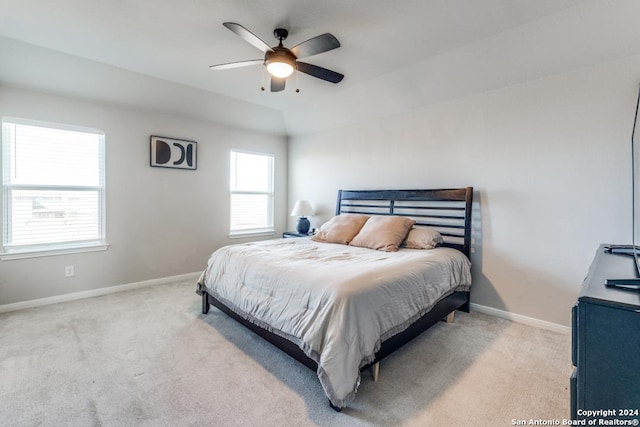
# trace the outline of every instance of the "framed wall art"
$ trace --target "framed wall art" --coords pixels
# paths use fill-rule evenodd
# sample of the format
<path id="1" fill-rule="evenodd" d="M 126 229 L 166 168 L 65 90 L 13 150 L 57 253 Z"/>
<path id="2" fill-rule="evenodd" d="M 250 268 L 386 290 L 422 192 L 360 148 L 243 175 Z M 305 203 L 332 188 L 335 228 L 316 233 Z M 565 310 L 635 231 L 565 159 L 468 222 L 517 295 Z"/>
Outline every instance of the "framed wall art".
<path id="1" fill-rule="evenodd" d="M 152 135 L 150 138 L 150 166 L 158 167 L 184 169 L 193 170 L 197 170 L 197 143 L 193 141 L 172 138 Z"/>

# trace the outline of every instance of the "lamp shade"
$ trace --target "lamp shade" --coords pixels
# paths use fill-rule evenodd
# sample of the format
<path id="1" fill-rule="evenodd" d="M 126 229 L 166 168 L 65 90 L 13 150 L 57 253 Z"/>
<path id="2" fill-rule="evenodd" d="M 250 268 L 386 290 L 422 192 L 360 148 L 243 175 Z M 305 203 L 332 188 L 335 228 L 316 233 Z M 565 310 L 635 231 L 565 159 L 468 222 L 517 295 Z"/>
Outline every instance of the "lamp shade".
<path id="1" fill-rule="evenodd" d="M 291 216 L 300 216 L 302 217 L 309 216 L 314 214 L 313 208 L 308 200 L 298 200 L 295 205 L 291 213 Z"/>

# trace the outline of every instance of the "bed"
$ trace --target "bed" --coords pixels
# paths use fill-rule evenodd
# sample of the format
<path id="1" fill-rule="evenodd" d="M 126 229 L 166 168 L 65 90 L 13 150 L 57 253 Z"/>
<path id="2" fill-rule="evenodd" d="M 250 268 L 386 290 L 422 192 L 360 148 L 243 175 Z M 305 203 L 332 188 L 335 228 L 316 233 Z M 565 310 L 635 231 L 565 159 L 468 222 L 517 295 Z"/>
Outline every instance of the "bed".
<path id="1" fill-rule="evenodd" d="M 451 317 L 456 310 L 469 311 L 472 187 L 453 189 L 427 190 L 339 190 L 334 219 L 365 217 L 364 224 L 374 223 L 371 219 L 411 221 L 410 232 L 437 230 L 442 239 L 435 249 L 404 248 L 385 251 L 355 245 L 365 228 L 361 229 L 349 244 L 329 242 L 309 237 L 267 240 L 223 247 L 213 253 L 197 284 L 197 293 L 201 295 L 203 315 L 213 305 L 316 372 L 332 408 L 339 411 L 354 397 L 360 382 L 360 373 L 370 368 L 377 374 L 380 361 L 440 320 Z"/>

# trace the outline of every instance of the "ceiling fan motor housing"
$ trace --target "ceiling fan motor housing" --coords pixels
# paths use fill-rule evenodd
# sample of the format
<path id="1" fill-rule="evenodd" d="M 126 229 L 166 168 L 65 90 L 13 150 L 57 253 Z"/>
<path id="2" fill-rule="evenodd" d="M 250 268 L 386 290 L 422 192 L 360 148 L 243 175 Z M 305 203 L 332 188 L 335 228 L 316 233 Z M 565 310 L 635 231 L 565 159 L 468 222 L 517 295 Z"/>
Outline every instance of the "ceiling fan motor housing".
<path id="1" fill-rule="evenodd" d="M 273 47 L 271 51 L 267 51 L 265 55 L 265 66 L 272 62 L 283 62 L 288 63 L 295 68 L 295 62 L 297 58 L 289 49 L 282 47 Z"/>

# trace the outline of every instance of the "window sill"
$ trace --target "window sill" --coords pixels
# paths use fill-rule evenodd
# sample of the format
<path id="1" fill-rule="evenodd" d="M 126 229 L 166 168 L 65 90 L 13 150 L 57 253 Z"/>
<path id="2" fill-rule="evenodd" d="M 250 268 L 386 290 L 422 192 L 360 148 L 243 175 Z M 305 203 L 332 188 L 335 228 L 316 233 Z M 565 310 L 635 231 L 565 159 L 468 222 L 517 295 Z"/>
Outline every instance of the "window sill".
<path id="1" fill-rule="evenodd" d="M 233 239 L 238 239 L 255 237 L 268 236 L 275 236 L 275 231 L 262 231 L 260 232 L 253 232 L 239 233 L 229 234 L 228 238 Z"/>
<path id="2" fill-rule="evenodd" d="M 0 260 L 4 261 L 20 259 L 53 256 L 78 253 L 102 251 L 108 250 L 109 244 L 98 244 L 96 245 L 82 246 L 54 249 L 48 249 L 24 251 L 6 252 L 0 253 Z"/>

